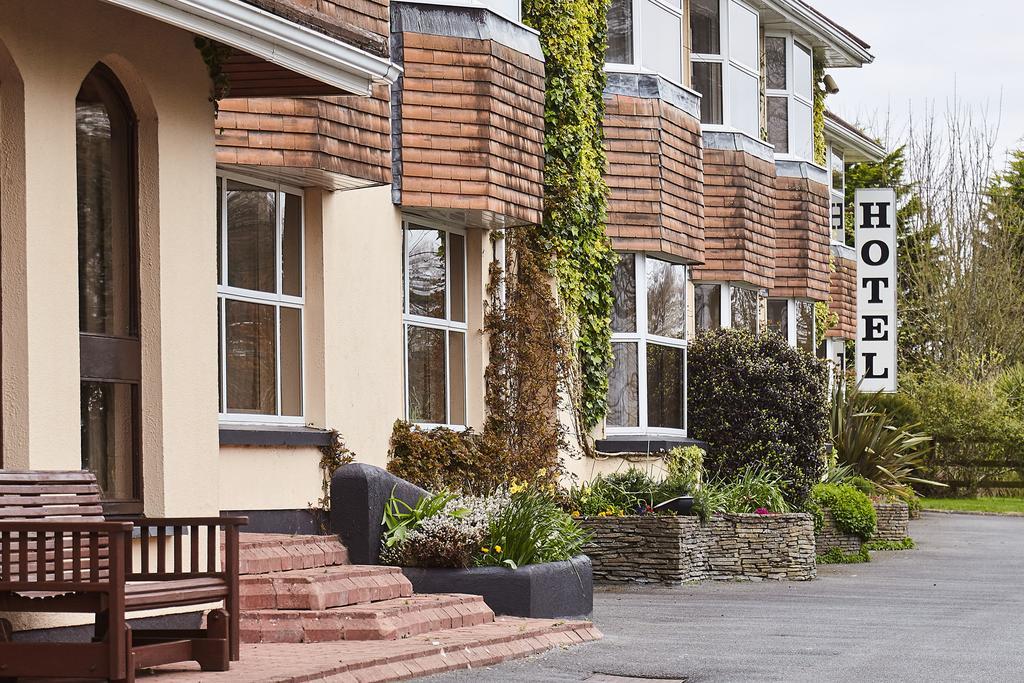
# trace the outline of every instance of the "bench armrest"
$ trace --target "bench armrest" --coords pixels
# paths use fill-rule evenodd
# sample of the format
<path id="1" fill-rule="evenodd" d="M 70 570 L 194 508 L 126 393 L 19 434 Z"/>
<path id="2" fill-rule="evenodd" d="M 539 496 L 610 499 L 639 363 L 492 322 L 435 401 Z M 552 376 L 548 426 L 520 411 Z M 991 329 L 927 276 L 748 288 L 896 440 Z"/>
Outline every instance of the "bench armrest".
<path id="1" fill-rule="evenodd" d="M 242 516 L 224 516 L 222 517 L 131 517 L 123 519 L 136 527 L 147 526 L 151 527 L 196 526 L 243 526 L 248 524 L 248 517 Z"/>

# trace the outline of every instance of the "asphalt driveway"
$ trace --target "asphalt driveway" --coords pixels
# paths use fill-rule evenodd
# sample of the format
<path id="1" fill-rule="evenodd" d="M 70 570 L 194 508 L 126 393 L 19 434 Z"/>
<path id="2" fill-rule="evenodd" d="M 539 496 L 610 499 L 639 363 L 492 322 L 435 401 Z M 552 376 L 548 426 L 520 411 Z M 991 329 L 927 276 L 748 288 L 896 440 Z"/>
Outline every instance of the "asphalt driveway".
<path id="1" fill-rule="evenodd" d="M 710 583 L 681 587 L 601 591 L 596 595 L 594 620 L 606 637 L 601 641 L 489 668 L 432 677 L 430 682 L 537 681 L 622 681 L 615 677 L 703 681 L 1024 681 L 1024 518 L 927 514 L 911 524 L 910 532 L 918 543 L 918 550 L 875 554 L 871 564 L 819 567 L 819 579 L 810 582 Z"/>

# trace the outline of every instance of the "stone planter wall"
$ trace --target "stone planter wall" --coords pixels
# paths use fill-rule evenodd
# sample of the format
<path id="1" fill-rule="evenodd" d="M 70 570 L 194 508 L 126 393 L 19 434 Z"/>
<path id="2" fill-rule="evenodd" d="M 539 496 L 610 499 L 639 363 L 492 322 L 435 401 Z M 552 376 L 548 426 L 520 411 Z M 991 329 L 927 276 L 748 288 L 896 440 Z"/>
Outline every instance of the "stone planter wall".
<path id="1" fill-rule="evenodd" d="M 900 541 L 908 536 L 909 506 L 902 502 L 883 503 L 878 502 L 874 504 L 878 520 L 878 529 L 874 539 L 892 541 Z"/>
<path id="2" fill-rule="evenodd" d="M 830 510 L 826 509 L 823 512 L 823 521 L 821 531 L 814 536 L 817 555 L 821 555 L 835 548 L 839 548 L 846 554 L 859 552 L 863 542 L 860 536 L 841 531 L 836 525 Z"/>
<path id="3" fill-rule="evenodd" d="M 725 515 L 712 517 L 707 529 L 710 533 L 707 554 L 709 579 L 770 579 L 807 580 L 816 577 L 813 518 L 807 513 L 779 515 Z"/>
<path id="4" fill-rule="evenodd" d="M 592 540 L 583 550 L 592 560 L 594 581 L 598 583 L 653 583 L 674 584 L 709 579 L 776 579 L 807 580 L 815 577 L 813 522 L 807 514 L 786 515 L 717 515 L 705 526 L 695 517 L 654 516 L 604 517 L 580 518 L 580 523 L 592 536 Z"/>

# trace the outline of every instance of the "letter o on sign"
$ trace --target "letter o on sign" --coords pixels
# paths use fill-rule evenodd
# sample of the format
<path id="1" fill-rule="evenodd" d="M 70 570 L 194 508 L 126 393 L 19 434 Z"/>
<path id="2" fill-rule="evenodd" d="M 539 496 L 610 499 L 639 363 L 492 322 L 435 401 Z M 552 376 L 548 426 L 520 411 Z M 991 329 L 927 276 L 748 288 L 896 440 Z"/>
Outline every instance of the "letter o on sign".
<path id="1" fill-rule="evenodd" d="M 877 266 L 887 262 L 889 259 L 890 251 L 888 246 L 885 242 L 878 240 L 872 240 L 863 244 L 861 251 L 861 256 L 864 263 L 873 266 Z M 877 245 L 877 249 L 878 256 L 877 260 L 872 258 L 872 247 Z"/>

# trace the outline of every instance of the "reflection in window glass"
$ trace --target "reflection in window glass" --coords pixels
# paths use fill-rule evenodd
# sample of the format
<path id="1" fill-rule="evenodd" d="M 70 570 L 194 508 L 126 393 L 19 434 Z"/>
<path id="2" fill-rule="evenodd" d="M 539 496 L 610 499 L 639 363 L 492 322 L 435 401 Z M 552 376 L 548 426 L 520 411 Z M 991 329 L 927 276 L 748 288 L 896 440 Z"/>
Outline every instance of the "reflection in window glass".
<path id="1" fill-rule="evenodd" d="M 633 64 L 633 31 L 632 0 L 612 0 L 608 9 L 607 18 L 607 41 L 606 62 L 620 64 Z"/>
<path id="2" fill-rule="evenodd" d="M 613 293 L 614 301 L 612 317 L 612 332 L 636 332 L 636 307 L 635 254 L 622 254 L 613 275 Z"/>
<path id="3" fill-rule="evenodd" d="M 721 54 L 720 26 L 720 0 L 690 0 L 690 18 L 692 51 L 697 54 L 716 55 Z"/>
<path id="4" fill-rule="evenodd" d="M 721 328 L 721 300 L 722 284 L 699 284 L 694 287 L 695 299 L 695 325 L 697 330 L 716 330 Z"/>
<path id="5" fill-rule="evenodd" d="M 639 427 L 639 384 L 637 343 L 612 343 L 613 361 L 609 379 L 607 425 L 617 427 Z"/>
<path id="6" fill-rule="evenodd" d="M 748 330 L 755 335 L 758 331 L 758 305 L 759 295 L 758 290 L 734 286 L 731 290 L 732 328 Z"/>
<path id="7" fill-rule="evenodd" d="M 466 424 L 466 335 L 462 332 L 451 331 L 448 336 L 449 342 L 449 387 L 451 396 L 450 405 L 450 414 L 448 420 L 449 424 L 462 425 Z"/>
<path id="8" fill-rule="evenodd" d="M 788 323 L 788 300 L 773 299 L 768 301 L 767 308 L 767 314 L 768 330 L 776 332 L 788 341 L 789 330 Z"/>
<path id="9" fill-rule="evenodd" d="M 135 408 L 138 398 L 138 386 L 126 383 L 82 381 L 80 387 L 81 409 L 81 467 L 95 474 L 105 499 L 123 500 L 135 497 L 134 477 L 136 464 L 132 454 L 134 450 L 133 440 L 138 428 Z"/>
<path id="10" fill-rule="evenodd" d="M 450 304 L 451 310 L 450 319 L 459 322 L 465 322 L 466 290 L 465 292 L 466 278 L 465 268 L 466 262 L 465 240 L 464 236 L 456 233 L 449 233 L 448 238 L 450 251 L 448 264 L 451 271 L 450 282 Z"/>
<path id="11" fill-rule="evenodd" d="M 830 157 L 831 181 L 832 189 L 840 193 L 844 193 L 845 189 L 845 169 L 844 158 L 841 153 L 835 147 L 830 147 L 829 159 Z"/>
<path id="12" fill-rule="evenodd" d="M 788 105 L 789 101 L 787 97 L 768 96 L 767 104 L 768 142 L 774 146 L 776 153 L 781 154 L 789 153 L 789 128 Z"/>
<path id="13" fill-rule="evenodd" d="M 796 304 L 796 347 L 809 353 L 813 354 L 815 349 L 814 339 L 815 337 L 815 326 L 814 303 L 809 301 L 798 301 Z"/>
<path id="14" fill-rule="evenodd" d="M 225 302 L 226 314 L 226 347 L 227 413 L 272 415 L 277 414 L 276 395 L 277 390 L 276 379 L 276 318 L 274 306 L 230 299 Z"/>
<path id="15" fill-rule="evenodd" d="M 291 296 L 302 296 L 302 243 L 301 239 L 302 223 L 302 201 L 300 197 L 286 193 L 285 200 L 284 221 L 282 237 L 282 261 L 281 265 L 282 293 Z"/>
<path id="16" fill-rule="evenodd" d="M 813 158 L 813 137 L 812 106 L 795 99 L 792 102 L 793 106 L 791 111 L 792 125 L 792 135 L 790 147 L 790 152 L 799 158 L 809 160 Z"/>
<path id="17" fill-rule="evenodd" d="M 269 293 L 277 293 L 277 195 L 276 191 L 228 180 L 226 197 L 228 220 L 227 232 L 228 256 L 228 286 Z"/>
<path id="18" fill-rule="evenodd" d="M 302 413 L 302 309 L 281 306 L 280 311 L 280 333 L 281 415 L 300 417 Z"/>
<path id="19" fill-rule="evenodd" d="M 648 332 L 653 335 L 681 339 L 685 337 L 686 325 L 686 314 L 685 307 L 686 297 L 685 266 L 647 257 L 646 263 Z"/>
<path id="20" fill-rule="evenodd" d="M 786 90 L 787 84 L 786 38 L 773 36 L 765 37 L 766 84 L 767 89 Z"/>
<path id="21" fill-rule="evenodd" d="M 446 423 L 446 403 L 445 330 L 409 325 L 407 338 L 408 412 L 410 421 L 422 423 L 441 424 Z"/>
<path id="22" fill-rule="evenodd" d="M 685 349 L 650 343 L 647 346 L 647 410 L 648 426 L 655 428 L 684 429 L 685 425 Z"/>
<path id="23" fill-rule="evenodd" d="M 406 244 L 408 264 L 407 282 L 408 294 L 408 313 L 414 315 L 442 319 L 446 317 L 446 302 L 445 231 L 417 228 L 411 228 L 406 231 Z"/>
<path id="24" fill-rule="evenodd" d="M 723 124 L 723 99 L 722 64 L 713 62 L 701 62 L 693 61 L 692 66 L 692 88 L 702 95 L 701 102 L 701 122 L 707 124 Z"/>

